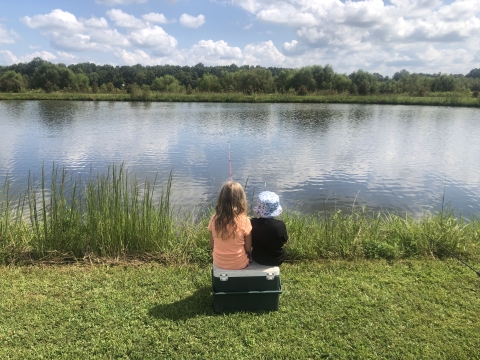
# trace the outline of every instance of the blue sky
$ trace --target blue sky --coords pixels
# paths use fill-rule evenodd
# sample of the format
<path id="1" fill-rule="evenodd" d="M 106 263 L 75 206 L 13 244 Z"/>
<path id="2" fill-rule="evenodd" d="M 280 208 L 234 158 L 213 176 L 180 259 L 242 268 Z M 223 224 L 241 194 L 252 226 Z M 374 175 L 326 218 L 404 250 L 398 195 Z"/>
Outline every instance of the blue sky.
<path id="1" fill-rule="evenodd" d="M 38 1 L 16 0 L 0 0 L 0 66 L 29 61 L 37 56 L 55 63 L 93 62 L 98 64 L 131 65 L 139 63 L 145 65 L 169 64 L 192 65 L 201 62 L 207 65 L 253 65 L 287 67 L 295 68 L 315 64 L 331 64 L 335 71 L 349 73 L 358 69 L 389 75 L 404 68 L 412 72 L 444 73 L 466 73 L 471 69 L 480 67 L 480 0 L 392 0 L 388 1 L 374 0 L 341 1 L 337 0 L 93 0 L 71 1 L 47 0 Z"/>

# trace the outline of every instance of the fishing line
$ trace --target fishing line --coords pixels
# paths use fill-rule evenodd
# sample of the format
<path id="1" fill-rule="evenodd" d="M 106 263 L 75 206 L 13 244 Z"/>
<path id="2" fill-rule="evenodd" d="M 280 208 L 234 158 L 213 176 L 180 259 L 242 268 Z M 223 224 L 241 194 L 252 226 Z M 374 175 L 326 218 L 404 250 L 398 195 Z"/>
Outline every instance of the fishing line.
<path id="1" fill-rule="evenodd" d="M 230 181 L 232 181 L 232 165 L 230 151 L 230 144 L 228 141 L 228 157 L 229 161 L 230 173 Z"/>
<path id="2" fill-rule="evenodd" d="M 480 271 L 475 270 L 474 268 L 467 263 L 461 259 L 455 254 L 444 246 L 429 236 L 430 235 L 425 234 L 431 241 L 441 247 L 460 262 L 466 266 L 473 271 L 480 277 Z"/>

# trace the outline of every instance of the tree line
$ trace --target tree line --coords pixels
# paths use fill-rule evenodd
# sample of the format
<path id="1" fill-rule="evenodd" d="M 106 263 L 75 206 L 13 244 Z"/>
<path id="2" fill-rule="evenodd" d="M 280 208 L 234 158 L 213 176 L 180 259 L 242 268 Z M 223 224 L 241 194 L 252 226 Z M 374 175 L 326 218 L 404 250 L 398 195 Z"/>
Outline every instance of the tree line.
<path id="1" fill-rule="evenodd" d="M 473 69 L 467 75 L 437 73 L 433 74 L 411 73 L 404 69 L 396 73 L 391 77 L 362 70 L 355 71 L 349 74 L 336 73 L 330 65 L 317 65 L 302 67 L 298 69 L 254 66 L 238 66 L 234 64 L 227 66 L 206 66 L 201 63 L 194 66 L 162 65 L 154 66 L 144 66 L 139 64 L 132 66 L 97 65 L 93 63 L 82 63 L 69 65 L 53 63 L 37 58 L 27 63 L 20 63 L 8 66 L 0 66 L 0 92 L 44 91 L 49 92 L 60 91 L 75 92 L 102 93 L 150 91 L 184 93 L 190 94 L 196 92 L 239 92 L 249 94 L 293 93 L 298 95 L 315 94 L 350 94 L 357 95 L 380 94 L 406 94 L 421 96 L 434 92 L 467 93 L 477 97 L 480 90 L 480 69 Z"/>

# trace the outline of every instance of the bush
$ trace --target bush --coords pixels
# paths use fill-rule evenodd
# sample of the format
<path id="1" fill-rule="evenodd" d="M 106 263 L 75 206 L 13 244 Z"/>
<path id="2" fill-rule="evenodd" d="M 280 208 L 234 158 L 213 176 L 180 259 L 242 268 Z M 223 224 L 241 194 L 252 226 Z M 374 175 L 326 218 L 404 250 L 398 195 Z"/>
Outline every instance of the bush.
<path id="1" fill-rule="evenodd" d="M 308 91 L 307 87 L 305 85 L 301 85 L 298 90 L 297 93 L 298 95 L 302 96 L 307 95 Z"/>
<path id="2" fill-rule="evenodd" d="M 0 91 L 5 92 L 11 92 L 16 93 L 23 92 L 26 88 L 24 80 L 22 76 L 14 71 L 7 71 L 0 79 Z"/>

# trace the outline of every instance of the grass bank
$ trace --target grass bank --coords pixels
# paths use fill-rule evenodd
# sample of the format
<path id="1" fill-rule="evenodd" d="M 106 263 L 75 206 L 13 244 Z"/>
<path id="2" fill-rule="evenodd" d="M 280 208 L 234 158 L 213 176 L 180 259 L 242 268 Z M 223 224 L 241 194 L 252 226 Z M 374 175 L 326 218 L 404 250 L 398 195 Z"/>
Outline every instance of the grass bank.
<path id="1" fill-rule="evenodd" d="M 281 273 L 283 293 L 280 297 L 279 311 L 267 313 L 239 313 L 217 316 L 212 309 L 210 266 L 169 266 L 150 263 L 137 266 L 98 266 L 0 267 L 0 359 L 27 359 L 50 358 L 69 359 L 158 358 L 315 359 L 378 358 L 401 359 L 474 359 L 480 357 L 480 324 L 477 317 L 480 304 L 478 277 L 452 260 L 440 261 L 413 260 L 388 263 L 384 261 L 343 261 L 307 262 L 282 265 Z"/>
<path id="2" fill-rule="evenodd" d="M 247 103 L 338 103 L 371 104 L 414 105 L 480 107 L 480 99 L 464 94 L 450 94 L 434 93 L 423 96 L 411 96 L 407 94 L 375 95 L 346 95 L 342 94 L 328 95 L 314 95 L 310 94 L 302 96 L 291 94 L 260 94 L 248 95 L 241 93 L 195 93 L 191 94 L 148 92 L 133 96 L 125 92 L 112 94 L 77 93 L 55 92 L 50 93 L 38 92 L 25 92 L 23 93 L 0 93 L 0 100 L 65 100 L 88 101 L 145 101 L 168 102 L 194 102 Z"/>
<path id="3" fill-rule="evenodd" d="M 16 264 L 42 260 L 47 261 L 74 262 L 85 257 L 146 257 L 158 259 L 168 263 L 188 263 L 207 264 L 212 260 L 207 227 L 210 212 L 177 218 L 170 198 L 172 177 L 164 184 L 141 183 L 122 166 L 111 166 L 104 175 L 92 175 L 85 181 L 75 178 L 65 170 L 54 167 L 48 172 L 44 171 L 39 180 L 29 179 L 27 188 L 24 192 L 13 191 L 9 179 L 5 180 L 0 192 L 0 264 Z M 374 259 L 439 258 L 450 257 L 450 251 L 466 259 L 480 259 L 480 221 L 475 218 L 467 219 L 445 210 L 416 219 L 408 214 L 373 213 L 363 208 L 354 208 L 350 211 L 328 211 L 307 215 L 285 211 L 282 217 L 286 224 L 290 239 L 286 245 L 289 261 L 329 259 Z"/>

